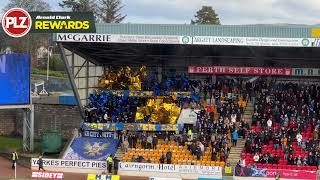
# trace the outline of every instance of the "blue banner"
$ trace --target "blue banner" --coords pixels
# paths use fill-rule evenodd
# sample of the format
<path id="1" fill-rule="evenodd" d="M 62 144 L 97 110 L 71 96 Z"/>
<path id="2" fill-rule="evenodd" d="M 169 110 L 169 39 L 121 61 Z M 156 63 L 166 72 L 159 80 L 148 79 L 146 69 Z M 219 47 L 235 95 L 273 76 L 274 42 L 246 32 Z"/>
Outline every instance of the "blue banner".
<path id="1" fill-rule="evenodd" d="M 96 131 L 100 130 L 105 131 L 127 130 L 138 131 L 180 131 L 183 129 L 183 125 L 179 124 L 154 124 L 134 123 L 89 123 L 83 122 L 82 127 L 85 130 L 89 130 Z"/>
<path id="2" fill-rule="evenodd" d="M 65 159 L 69 159 L 88 160 L 94 160 L 105 161 L 108 156 L 110 155 L 114 156 L 118 148 L 118 140 L 113 138 L 99 138 L 83 137 L 79 137 L 74 140 L 65 156 Z"/>
<path id="3" fill-rule="evenodd" d="M 30 103 L 30 55 L 26 54 L 0 54 L 0 105 L 24 105 Z"/>

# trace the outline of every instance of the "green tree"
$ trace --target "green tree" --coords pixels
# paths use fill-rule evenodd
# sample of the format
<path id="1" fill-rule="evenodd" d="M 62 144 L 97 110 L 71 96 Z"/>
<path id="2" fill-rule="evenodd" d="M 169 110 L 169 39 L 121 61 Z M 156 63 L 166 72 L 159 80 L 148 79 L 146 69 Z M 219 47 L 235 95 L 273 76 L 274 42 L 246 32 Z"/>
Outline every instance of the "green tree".
<path id="1" fill-rule="evenodd" d="M 120 0 L 100 0 L 98 6 L 97 16 L 101 22 L 110 23 L 119 23 L 123 21 L 125 19 L 126 15 L 122 15 L 120 11 L 121 11 L 124 6 L 122 5 L 122 1 Z"/>
<path id="2" fill-rule="evenodd" d="M 191 24 L 205 24 L 220 25 L 220 21 L 218 15 L 219 14 L 216 14 L 215 10 L 213 10 L 212 6 L 202 6 L 202 8 L 196 12 L 195 19 L 196 20 L 191 20 Z"/>
<path id="3" fill-rule="evenodd" d="M 18 7 L 22 8 L 28 11 L 49 11 L 51 9 L 49 3 L 48 5 L 47 1 L 41 0 L 9 0 L 9 2 L 2 10 L 3 12 L 11 8 Z"/>
<path id="4" fill-rule="evenodd" d="M 96 9 L 96 4 L 94 0 L 63 0 L 62 3 L 59 3 L 59 6 L 63 8 L 68 8 L 72 10 L 74 12 L 91 12 L 95 13 Z"/>

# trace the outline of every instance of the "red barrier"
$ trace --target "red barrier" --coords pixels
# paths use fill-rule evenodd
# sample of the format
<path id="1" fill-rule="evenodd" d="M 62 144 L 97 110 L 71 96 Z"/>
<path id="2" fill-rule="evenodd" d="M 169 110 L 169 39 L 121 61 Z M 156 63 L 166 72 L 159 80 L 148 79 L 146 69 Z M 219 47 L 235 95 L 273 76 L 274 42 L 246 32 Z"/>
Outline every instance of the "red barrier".
<path id="1" fill-rule="evenodd" d="M 290 68 L 281 68 L 261 67 L 248 67 L 228 66 L 190 66 L 188 67 L 188 71 L 189 73 L 208 74 L 221 74 L 240 75 L 262 75 L 281 76 L 291 76 L 292 74 L 292 69 Z"/>

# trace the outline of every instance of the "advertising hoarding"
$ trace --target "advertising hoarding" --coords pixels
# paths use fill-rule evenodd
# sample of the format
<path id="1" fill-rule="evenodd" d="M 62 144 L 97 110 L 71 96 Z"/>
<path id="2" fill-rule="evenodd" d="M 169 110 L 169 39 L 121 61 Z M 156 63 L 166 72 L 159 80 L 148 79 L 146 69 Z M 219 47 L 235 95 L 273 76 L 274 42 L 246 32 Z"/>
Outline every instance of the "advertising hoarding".
<path id="1" fill-rule="evenodd" d="M 30 104 L 30 54 L 0 54 L 0 105 L 25 105 Z"/>

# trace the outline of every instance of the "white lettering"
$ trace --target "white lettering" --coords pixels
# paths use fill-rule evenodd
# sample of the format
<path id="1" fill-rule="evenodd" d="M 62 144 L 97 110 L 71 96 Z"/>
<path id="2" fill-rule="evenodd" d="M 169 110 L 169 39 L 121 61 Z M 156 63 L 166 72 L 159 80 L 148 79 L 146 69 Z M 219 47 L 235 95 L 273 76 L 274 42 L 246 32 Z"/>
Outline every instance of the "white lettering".
<path id="1" fill-rule="evenodd" d="M 21 20 L 20 24 L 18 24 L 17 17 L 6 17 L 6 28 L 9 28 L 12 24 L 13 26 L 13 28 L 27 28 L 27 25 L 24 25 L 24 24 L 27 19 L 27 17 L 19 17 L 19 20 Z"/>

